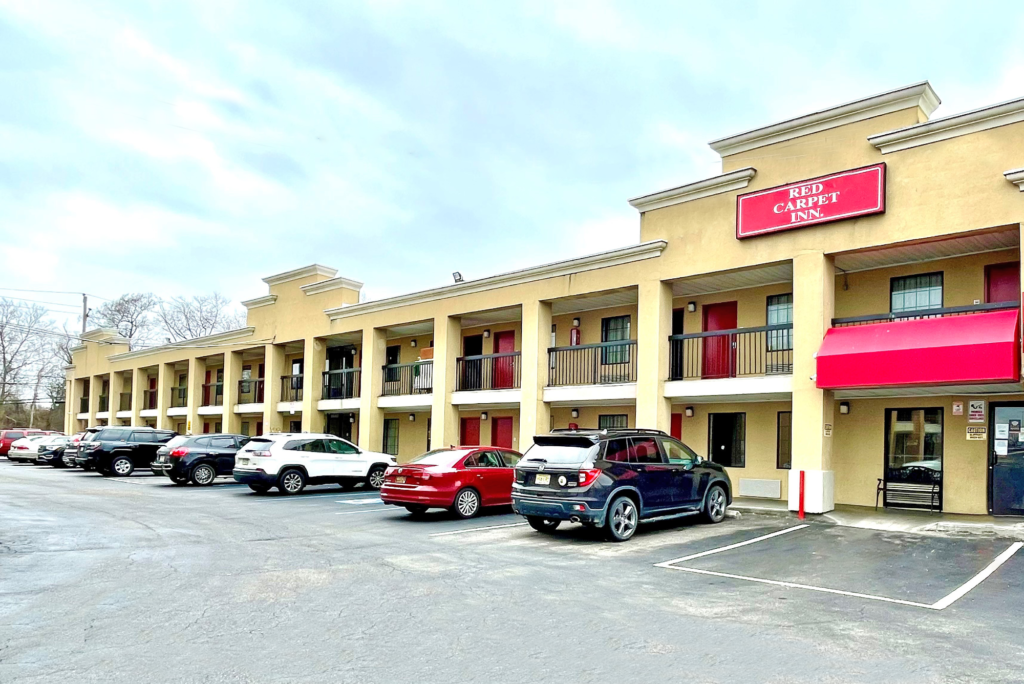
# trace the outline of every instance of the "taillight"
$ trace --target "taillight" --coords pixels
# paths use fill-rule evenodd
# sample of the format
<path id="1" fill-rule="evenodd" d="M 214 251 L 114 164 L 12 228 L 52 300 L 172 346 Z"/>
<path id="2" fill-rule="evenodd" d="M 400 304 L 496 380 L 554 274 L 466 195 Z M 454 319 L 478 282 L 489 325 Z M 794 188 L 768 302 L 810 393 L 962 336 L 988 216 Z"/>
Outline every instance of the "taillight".
<path id="1" fill-rule="evenodd" d="M 185 447 L 178 447 L 170 450 L 169 456 L 173 458 L 178 458 L 183 457 L 190 453 L 190 449 Z"/>
<path id="2" fill-rule="evenodd" d="M 249 453 L 255 457 L 271 457 L 272 453 L 268 450 L 261 450 L 257 451 L 253 451 Z"/>
<path id="3" fill-rule="evenodd" d="M 579 487 L 587 486 L 593 483 L 600 475 L 602 471 L 598 469 L 579 470 Z"/>

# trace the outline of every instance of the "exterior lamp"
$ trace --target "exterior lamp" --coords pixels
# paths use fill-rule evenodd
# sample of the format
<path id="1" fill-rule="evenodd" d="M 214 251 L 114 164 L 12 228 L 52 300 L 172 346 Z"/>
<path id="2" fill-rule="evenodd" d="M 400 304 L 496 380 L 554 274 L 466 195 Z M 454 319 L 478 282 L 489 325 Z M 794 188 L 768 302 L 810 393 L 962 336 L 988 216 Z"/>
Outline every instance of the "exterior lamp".
<path id="1" fill-rule="evenodd" d="M 574 407 L 571 411 L 571 417 L 575 419 L 580 417 L 579 416 L 579 410 L 575 408 Z"/>
<path id="2" fill-rule="evenodd" d="M 483 331 L 483 338 L 490 338 L 491 334 L 491 333 L 490 329 L 487 329 Z"/>
<path id="3" fill-rule="evenodd" d="M 350 423 L 354 423 L 355 421 L 355 415 L 353 414 L 349 414 L 349 421 Z"/>
<path id="4" fill-rule="evenodd" d="M 412 339 L 410 342 L 410 346 L 415 348 L 416 346 L 417 348 L 417 341 L 416 339 Z"/>
<path id="5" fill-rule="evenodd" d="M 687 406 L 685 409 L 685 416 L 688 418 L 692 418 L 694 415 L 694 408 L 691 406 Z"/>
<path id="6" fill-rule="evenodd" d="M 843 401 L 845 402 L 840 402 L 839 406 L 840 414 L 846 415 L 850 413 L 850 406 L 849 402 Z"/>
<path id="7" fill-rule="evenodd" d="M 409 421 L 414 422 L 416 419 L 415 413 L 410 413 L 408 416 Z"/>
<path id="8" fill-rule="evenodd" d="M 572 326 L 575 327 L 579 327 L 581 323 L 581 322 L 580 318 L 573 318 L 572 321 Z"/>
<path id="9" fill-rule="evenodd" d="M 487 421 L 488 419 L 488 413 L 483 411 L 480 415 L 480 420 L 483 421 Z"/>
<path id="10" fill-rule="evenodd" d="M 688 312 L 693 313 L 696 311 L 696 302 L 691 301 L 687 303 L 687 307 L 686 307 Z"/>

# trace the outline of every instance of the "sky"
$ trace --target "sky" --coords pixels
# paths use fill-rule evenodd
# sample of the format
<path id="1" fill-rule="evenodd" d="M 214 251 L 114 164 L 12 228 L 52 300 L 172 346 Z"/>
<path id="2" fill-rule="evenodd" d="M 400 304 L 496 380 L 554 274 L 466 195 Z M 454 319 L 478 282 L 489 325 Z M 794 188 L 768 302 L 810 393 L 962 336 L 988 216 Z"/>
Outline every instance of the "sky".
<path id="1" fill-rule="evenodd" d="M 584 2 L 210 1 L 0 0 L 0 289 L 0 294 L 45 301 L 56 317 L 74 315 L 80 296 L 15 292 L 11 288 L 85 292 L 104 298 L 145 290 L 166 298 L 218 291 L 238 302 L 267 293 L 260 278 L 313 263 L 335 267 L 339 275 L 363 281 L 370 300 L 446 284 L 458 270 L 466 280 L 637 243 L 640 218 L 627 199 L 718 174 L 721 163 L 707 141 L 927 79 L 943 100 L 938 117 L 1024 96 L 1024 2 Z"/>

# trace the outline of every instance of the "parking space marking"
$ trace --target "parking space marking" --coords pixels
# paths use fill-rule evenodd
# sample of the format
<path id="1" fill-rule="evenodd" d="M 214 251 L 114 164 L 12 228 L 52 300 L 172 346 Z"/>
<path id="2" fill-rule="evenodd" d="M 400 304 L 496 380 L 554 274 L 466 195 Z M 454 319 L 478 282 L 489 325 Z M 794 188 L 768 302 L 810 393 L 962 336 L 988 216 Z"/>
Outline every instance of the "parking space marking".
<path id="1" fill-rule="evenodd" d="M 796 531 L 810 527 L 806 524 L 801 524 L 745 541 L 671 560 L 656 564 L 655 567 L 661 567 L 670 568 L 675 564 L 731 550 L 749 545 Z M 671 568 L 674 569 L 682 569 L 680 568 Z"/>
<path id="2" fill-rule="evenodd" d="M 1024 544 L 1024 542 L 1015 542 L 999 556 L 988 566 L 960 587 L 948 595 L 931 606 L 933 608 L 937 610 L 942 610 L 950 605 L 968 593 L 986 579 L 997 569 L 1018 551 Z"/>
<path id="3" fill-rule="evenodd" d="M 389 506 L 384 508 L 374 509 L 369 509 L 356 511 L 338 512 L 334 513 L 337 515 L 352 515 L 384 512 L 393 509 Z"/>
<path id="4" fill-rule="evenodd" d="M 430 537 L 441 537 L 460 534 L 490 530 L 523 526 L 530 524 L 525 522 L 521 522 L 519 523 L 487 526 L 476 528 L 463 529 L 431 534 Z"/>
<path id="5" fill-rule="evenodd" d="M 366 499 L 354 499 L 338 500 L 337 503 L 349 505 L 365 505 L 380 504 L 384 502 L 378 497 L 374 498 Z"/>

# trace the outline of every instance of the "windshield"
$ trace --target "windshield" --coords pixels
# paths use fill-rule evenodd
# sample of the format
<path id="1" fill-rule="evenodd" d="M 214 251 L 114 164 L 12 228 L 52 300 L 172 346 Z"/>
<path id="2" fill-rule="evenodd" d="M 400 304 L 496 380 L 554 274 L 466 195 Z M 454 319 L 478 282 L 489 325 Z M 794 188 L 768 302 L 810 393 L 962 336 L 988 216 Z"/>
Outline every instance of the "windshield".
<path id="1" fill-rule="evenodd" d="M 578 443 L 562 444 L 550 444 L 535 444 L 526 453 L 519 464 L 528 466 L 543 462 L 548 465 L 577 465 L 587 461 L 596 460 L 599 446 L 590 442 L 588 447 Z"/>
<path id="2" fill-rule="evenodd" d="M 466 449 L 459 450 L 443 449 L 429 452 L 413 460 L 411 463 L 419 465 L 430 465 L 449 466 L 455 463 L 471 451 Z"/>

